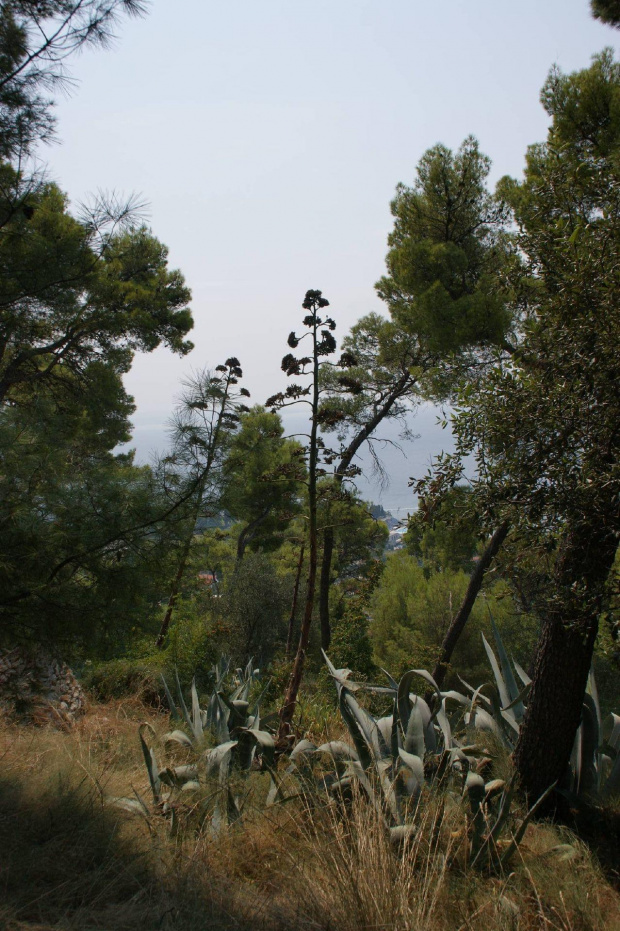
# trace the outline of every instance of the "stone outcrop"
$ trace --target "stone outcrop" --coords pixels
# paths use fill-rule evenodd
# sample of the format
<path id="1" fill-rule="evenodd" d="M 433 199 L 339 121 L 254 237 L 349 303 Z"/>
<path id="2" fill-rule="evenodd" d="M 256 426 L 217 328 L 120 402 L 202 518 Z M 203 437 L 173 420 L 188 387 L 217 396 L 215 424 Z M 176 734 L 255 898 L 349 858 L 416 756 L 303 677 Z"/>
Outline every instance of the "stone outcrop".
<path id="1" fill-rule="evenodd" d="M 11 650 L 0 650 L 0 712 L 12 719 L 31 722 L 39 725 L 52 724 L 59 726 L 70 726 L 84 712 L 86 701 L 84 692 L 67 664 L 41 650 L 29 651 L 19 647 Z"/>

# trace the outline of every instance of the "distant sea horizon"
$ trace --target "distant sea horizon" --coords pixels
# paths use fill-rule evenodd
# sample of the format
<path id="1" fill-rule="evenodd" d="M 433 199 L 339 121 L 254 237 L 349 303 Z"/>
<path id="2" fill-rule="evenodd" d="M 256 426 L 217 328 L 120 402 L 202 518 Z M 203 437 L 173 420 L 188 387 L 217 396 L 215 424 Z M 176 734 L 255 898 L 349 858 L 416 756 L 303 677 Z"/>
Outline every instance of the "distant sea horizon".
<path id="1" fill-rule="evenodd" d="M 374 446 L 385 475 L 380 475 L 366 446 L 356 461 L 363 473 L 356 477 L 355 484 L 360 495 L 364 500 L 380 505 L 398 519 L 403 520 L 417 508 L 417 498 L 409 484 L 412 478 L 418 480 L 426 474 L 434 458 L 442 451 L 451 452 L 455 446 L 450 426 L 443 428 L 441 423 L 445 418 L 441 409 L 434 405 L 424 403 L 407 419 L 407 426 L 414 439 L 402 438 L 402 426 L 392 422 L 384 424 L 377 432 Z M 120 452 L 135 450 L 136 464 L 149 464 L 159 455 L 164 455 L 168 447 L 166 422 L 156 415 L 138 415 L 134 419 L 132 440 L 116 450 Z M 284 412 L 283 421 L 287 435 L 305 431 L 306 421 L 297 413 Z"/>

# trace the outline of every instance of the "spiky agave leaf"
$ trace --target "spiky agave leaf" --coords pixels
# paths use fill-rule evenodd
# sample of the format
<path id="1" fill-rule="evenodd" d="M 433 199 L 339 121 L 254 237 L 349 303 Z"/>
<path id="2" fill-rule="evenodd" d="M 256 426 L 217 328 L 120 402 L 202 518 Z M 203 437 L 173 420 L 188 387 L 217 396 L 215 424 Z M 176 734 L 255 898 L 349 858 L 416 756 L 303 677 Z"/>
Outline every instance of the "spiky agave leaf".
<path id="1" fill-rule="evenodd" d="M 501 667 L 509 698 L 508 706 L 513 710 L 514 716 L 518 722 L 522 722 L 525 711 L 523 704 L 520 698 L 521 689 L 517 685 L 508 656 L 498 629 L 494 621 L 492 616 L 490 616 L 491 625 L 494 639 L 500 660 Z M 491 615 L 490 608 L 488 613 Z"/>
<path id="2" fill-rule="evenodd" d="M 156 738 L 155 732 L 150 724 L 143 722 L 139 728 L 139 737 L 151 788 L 155 805 L 158 805 L 161 800 L 161 783 L 159 777 L 159 769 L 156 759 L 154 749 L 147 744 L 144 734 L 150 732 L 151 737 Z"/>
<path id="3" fill-rule="evenodd" d="M 606 720 L 602 731 L 603 743 L 608 747 L 611 754 L 614 754 L 609 773 L 606 777 L 605 781 L 602 787 L 602 794 L 605 799 L 620 792 L 620 715 L 611 713 Z"/>
<path id="4" fill-rule="evenodd" d="M 194 677 L 191 684 L 192 714 L 192 729 L 194 736 L 197 741 L 201 740 L 203 736 L 203 721 L 195 679 Z"/>
<path id="5" fill-rule="evenodd" d="M 192 740 L 183 731 L 175 730 L 165 734 L 162 738 L 162 743 L 165 745 L 169 743 L 177 743 L 183 746 L 191 748 L 194 746 Z"/>
<path id="6" fill-rule="evenodd" d="M 164 676 L 161 673 L 162 684 L 163 682 L 164 689 L 170 712 L 170 716 L 172 720 L 181 720 L 181 716 L 179 713 Z"/>

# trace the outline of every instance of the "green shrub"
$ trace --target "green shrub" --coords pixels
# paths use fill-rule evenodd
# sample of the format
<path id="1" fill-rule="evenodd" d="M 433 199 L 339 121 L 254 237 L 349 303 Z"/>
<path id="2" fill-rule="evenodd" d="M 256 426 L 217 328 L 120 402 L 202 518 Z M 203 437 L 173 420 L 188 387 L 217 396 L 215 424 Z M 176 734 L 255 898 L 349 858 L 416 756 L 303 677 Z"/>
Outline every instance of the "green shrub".
<path id="1" fill-rule="evenodd" d="M 158 708 L 165 702 L 165 693 L 159 670 L 152 662 L 123 658 L 85 667 L 82 683 L 90 692 L 96 700 L 104 702 L 111 700 L 133 696 L 138 698 L 147 705 Z"/>

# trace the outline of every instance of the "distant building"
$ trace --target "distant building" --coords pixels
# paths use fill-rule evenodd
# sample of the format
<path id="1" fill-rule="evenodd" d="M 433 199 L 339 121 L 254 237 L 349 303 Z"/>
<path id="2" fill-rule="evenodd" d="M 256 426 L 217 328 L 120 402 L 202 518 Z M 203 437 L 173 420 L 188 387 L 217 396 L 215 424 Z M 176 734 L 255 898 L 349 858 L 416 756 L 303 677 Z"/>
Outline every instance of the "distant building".
<path id="1" fill-rule="evenodd" d="M 219 580 L 214 572 L 208 571 L 202 571 L 198 573 L 198 580 L 203 584 L 207 586 L 218 585 Z"/>

